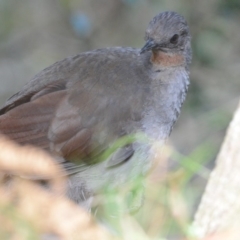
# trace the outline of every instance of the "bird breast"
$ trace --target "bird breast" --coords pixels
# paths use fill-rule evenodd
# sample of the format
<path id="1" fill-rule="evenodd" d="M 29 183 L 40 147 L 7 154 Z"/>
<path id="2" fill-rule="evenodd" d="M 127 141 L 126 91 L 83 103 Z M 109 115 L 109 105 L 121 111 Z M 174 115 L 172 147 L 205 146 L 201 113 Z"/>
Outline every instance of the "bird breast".
<path id="1" fill-rule="evenodd" d="M 156 140 L 163 141 L 170 135 L 172 128 L 178 117 L 182 104 L 185 99 L 189 83 L 188 73 L 184 67 L 177 67 L 170 70 L 166 70 L 152 74 L 153 78 L 152 80 L 151 87 L 150 97 L 147 101 L 145 106 L 144 115 L 142 123 L 143 132 L 149 137 Z"/>

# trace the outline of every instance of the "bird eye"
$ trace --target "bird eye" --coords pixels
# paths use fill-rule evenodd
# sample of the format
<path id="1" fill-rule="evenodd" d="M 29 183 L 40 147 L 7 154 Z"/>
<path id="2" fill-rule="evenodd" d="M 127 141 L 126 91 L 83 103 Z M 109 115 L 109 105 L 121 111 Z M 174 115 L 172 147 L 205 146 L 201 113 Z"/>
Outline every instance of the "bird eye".
<path id="1" fill-rule="evenodd" d="M 178 42 L 179 35 L 177 34 L 175 34 L 171 37 L 170 42 L 170 43 L 175 44 Z"/>

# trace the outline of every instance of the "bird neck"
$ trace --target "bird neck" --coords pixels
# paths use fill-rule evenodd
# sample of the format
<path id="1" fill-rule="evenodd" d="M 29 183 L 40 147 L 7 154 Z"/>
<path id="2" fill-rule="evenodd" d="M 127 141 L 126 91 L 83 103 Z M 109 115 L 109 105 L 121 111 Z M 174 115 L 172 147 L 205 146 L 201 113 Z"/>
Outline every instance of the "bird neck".
<path id="1" fill-rule="evenodd" d="M 181 66 L 185 65 L 185 59 L 183 55 L 183 54 L 178 53 L 164 52 L 160 50 L 155 50 L 151 52 L 153 53 L 152 54 L 150 60 L 153 65 L 157 67 L 157 66 L 161 68 L 165 68 Z"/>

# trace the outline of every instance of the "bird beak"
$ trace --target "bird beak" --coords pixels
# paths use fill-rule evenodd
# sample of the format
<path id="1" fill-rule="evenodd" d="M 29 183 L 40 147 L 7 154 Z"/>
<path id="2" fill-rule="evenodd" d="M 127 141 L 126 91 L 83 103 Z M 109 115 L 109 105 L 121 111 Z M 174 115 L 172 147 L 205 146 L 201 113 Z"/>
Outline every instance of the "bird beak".
<path id="1" fill-rule="evenodd" d="M 140 54 L 141 54 L 152 49 L 152 48 L 156 47 L 156 43 L 152 40 L 148 39 L 150 40 L 147 40 L 146 44 L 144 45 L 140 52 Z"/>

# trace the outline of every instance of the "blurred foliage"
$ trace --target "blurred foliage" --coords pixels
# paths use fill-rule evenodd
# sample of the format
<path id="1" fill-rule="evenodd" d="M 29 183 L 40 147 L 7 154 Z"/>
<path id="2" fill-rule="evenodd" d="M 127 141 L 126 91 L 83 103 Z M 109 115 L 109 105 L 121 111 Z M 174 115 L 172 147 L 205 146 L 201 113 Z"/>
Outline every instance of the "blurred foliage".
<path id="1" fill-rule="evenodd" d="M 169 163 L 171 169 L 164 181 L 155 180 L 147 184 L 144 208 L 136 216 L 140 224 L 149 236 L 154 238 L 160 235 L 171 236 L 174 240 L 180 233 L 184 235 L 188 234 L 188 224 L 195 209 L 205 185 L 208 172 L 207 168 L 211 168 L 238 100 L 240 89 L 240 33 L 239 29 L 240 13 L 240 0 L 207 0 L 199 1 L 181 0 L 177 1 L 169 0 L 24 0 L 0 0 L 0 66 L 1 78 L 0 99 L 1 103 L 22 87 L 32 76 L 45 67 L 67 56 L 93 49 L 110 46 L 124 46 L 141 47 L 144 42 L 144 32 L 149 21 L 156 13 L 167 10 L 177 11 L 187 18 L 192 34 L 193 62 L 190 69 L 191 75 L 191 86 L 179 120 L 174 129 L 169 142 L 173 148 Z M 176 207 L 179 203 L 181 211 L 177 212 Z M 161 171 L 157 175 L 160 179 L 163 173 Z"/>

